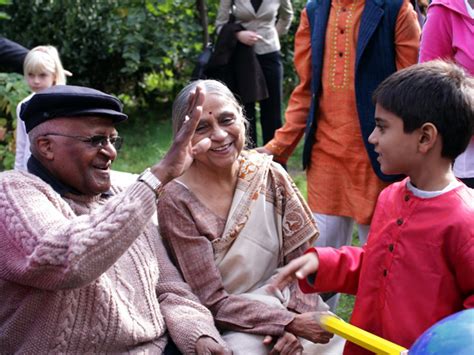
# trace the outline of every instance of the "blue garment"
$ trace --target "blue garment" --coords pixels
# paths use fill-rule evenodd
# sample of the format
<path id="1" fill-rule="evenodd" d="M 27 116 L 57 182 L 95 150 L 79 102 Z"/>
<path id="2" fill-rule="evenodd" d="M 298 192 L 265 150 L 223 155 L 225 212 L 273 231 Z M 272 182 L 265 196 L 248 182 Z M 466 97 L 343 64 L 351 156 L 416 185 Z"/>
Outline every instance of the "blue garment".
<path id="1" fill-rule="evenodd" d="M 375 126 L 374 114 L 375 106 L 372 100 L 372 94 L 376 88 L 382 81 L 396 70 L 395 34 L 396 22 L 403 0 L 366 0 L 360 23 L 356 52 L 355 75 L 355 87 L 357 108 L 361 131 L 368 154 L 373 168 L 378 177 L 384 181 L 395 181 L 401 179 L 400 175 L 385 175 L 381 171 L 373 145 L 368 142 L 368 138 Z M 321 82 L 326 33 L 331 5 L 331 0 L 309 0 L 306 7 L 307 14 L 311 29 L 312 83 L 312 100 L 305 133 L 305 139 L 303 155 L 303 164 L 305 168 L 310 164 L 312 149 L 315 139 L 317 124 L 316 118 L 321 90 Z"/>

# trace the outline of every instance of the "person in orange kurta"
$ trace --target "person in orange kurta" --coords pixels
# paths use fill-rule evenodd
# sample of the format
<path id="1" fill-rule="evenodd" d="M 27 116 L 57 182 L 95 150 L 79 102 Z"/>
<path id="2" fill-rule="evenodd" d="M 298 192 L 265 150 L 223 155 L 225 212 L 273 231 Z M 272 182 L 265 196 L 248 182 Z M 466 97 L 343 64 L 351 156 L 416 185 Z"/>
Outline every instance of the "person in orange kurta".
<path id="1" fill-rule="evenodd" d="M 420 29 L 416 14 L 409 0 L 399 0 L 398 13 L 392 14 L 395 24 L 392 29 L 387 24 L 390 11 L 396 1 L 352 0 L 325 0 L 317 2 L 311 0 L 302 13 L 299 27 L 295 39 L 295 54 L 294 61 L 300 82 L 291 95 L 286 113 L 286 124 L 276 132 L 274 138 L 261 150 L 274 155 L 275 160 L 285 163 L 294 150 L 306 129 L 306 140 L 311 139 L 312 143 L 305 142 L 305 150 L 309 153 L 306 159 L 308 195 L 308 203 L 317 221 L 321 234 L 317 245 L 338 247 L 351 243 L 354 220 L 358 224 L 361 243 L 365 243 L 369 226 L 378 194 L 388 183 L 383 181 L 377 173 L 378 166 L 375 158 L 371 159 L 367 141 L 368 136 L 360 130 L 364 123 L 369 134 L 374 125 L 373 116 L 374 106 L 370 101 L 368 110 L 372 113 L 360 116 L 361 95 L 357 95 L 357 75 L 369 77 L 377 72 L 387 59 L 383 52 L 375 65 L 361 67 L 369 52 L 374 50 L 374 42 L 380 39 L 379 33 L 384 30 L 393 41 L 385 47 L 393 47 L 393 71 L 415 64 L 418 56 Z M 315 54 L 319 55 L 320 78 L 312 77 L 318 65 L 318 58 L 312 58 Z M 313 30 L 325 20 L 327 24 L 322 34 Z M 315 94 L 314 81 L 320 79 L 319 91 Z M 311 120 L 317 122 L 317 129 L 311 130 Z M 369 92 L 361 97 L 370 98 L 372 90 L 364 90 Z M 332 308 L 337 304 L 337 298 L 333 298 Z M 317 45 L 323 49 L 318 54 Z M 318 8 L 311 12 L 310 6 Z M 371 30 L 371 21 L 376 23 Z M 384 48 L 386 43 L 378 44 Z M 361 47 L 361 41 L 366 47 Z"/>

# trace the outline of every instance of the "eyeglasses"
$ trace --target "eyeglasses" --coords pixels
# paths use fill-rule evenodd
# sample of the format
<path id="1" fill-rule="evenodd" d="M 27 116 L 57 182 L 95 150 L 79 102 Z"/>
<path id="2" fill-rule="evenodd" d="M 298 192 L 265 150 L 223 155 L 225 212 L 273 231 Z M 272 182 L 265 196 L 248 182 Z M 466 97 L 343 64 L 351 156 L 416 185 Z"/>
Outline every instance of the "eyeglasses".
<path id="1" fill-rule="evenodd" d="M 119 136 L 115 136 L 109 137 L 101 135 L 96 135 L 91 137 L 67 135 L 58 133 L 48 133 L 43 136 L 57 136 L 66 137 L 78 140 L 89 144 L 95 148 L 105 148 L 109 142 L 113 146 L 117 152 L 119 151 L 123 143 L 123 138 Z"/>

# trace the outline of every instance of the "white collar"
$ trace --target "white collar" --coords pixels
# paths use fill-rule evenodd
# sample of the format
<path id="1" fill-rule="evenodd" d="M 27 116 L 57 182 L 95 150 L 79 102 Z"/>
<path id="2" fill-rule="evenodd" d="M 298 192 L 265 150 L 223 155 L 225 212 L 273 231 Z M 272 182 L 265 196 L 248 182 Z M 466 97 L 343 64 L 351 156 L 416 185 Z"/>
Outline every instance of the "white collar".
<path id="1" fill-rule="evenodd" d="M 444 188 L 442 190 L 436 191 L 427 191 L 416 188 L 411 182 L 409 179 L 407 182 L 407 188 L 416 196 L 422 198 L 433 198 L 452 190 L 461 185 L 462 183 L 457 180 L 454 181 L 450 183 Z"/>

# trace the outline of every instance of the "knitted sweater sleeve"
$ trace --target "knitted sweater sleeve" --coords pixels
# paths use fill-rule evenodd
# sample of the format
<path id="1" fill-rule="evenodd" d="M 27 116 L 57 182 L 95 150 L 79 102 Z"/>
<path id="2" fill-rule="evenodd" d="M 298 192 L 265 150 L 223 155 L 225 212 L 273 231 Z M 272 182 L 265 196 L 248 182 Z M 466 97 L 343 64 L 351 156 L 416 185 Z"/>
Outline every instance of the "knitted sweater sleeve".
<path id="1" fill-rule="evenodd" d="M 140 234 L 155 211 L 155 194 L 142 183 L 135 183 L 122 193 L 110 198 L 105 204 L 84 215 L 77 216 L 66 202 L 45 183 L 29 174 L 14 172 L 7 172 L 0 175 L 0 278 L 9 281 L 24 285 L 47 290 L 57 290 L 83 287 L 99 277 L 103 273 L 120 257 Z"/>
<path id="2" fill-rule="evenodd" d="M 163 244 L 161 237 L 158 237 L 157 257 L 159 265 L 160 276 L 157 288 L 158 299 L 162 313 L 164 317 L 166 325 L 171 337 L 180 350 L 184 354 L 195 354 L 195 348 L 197 340 L 204 335 L 212 338 L 217 342 L 225 346 L 225 344 L 214 324 L 214 319 L 209 310 L 200 303 L 198 298 L 192 292 L 189 286 L 185 283 L 177 269 L 171 261 Z"/>

